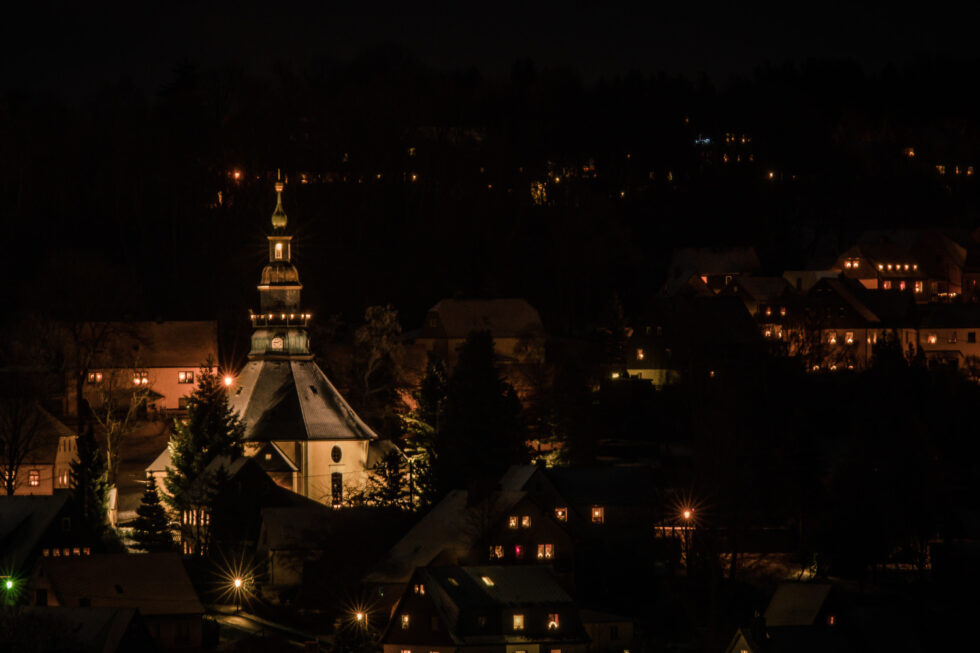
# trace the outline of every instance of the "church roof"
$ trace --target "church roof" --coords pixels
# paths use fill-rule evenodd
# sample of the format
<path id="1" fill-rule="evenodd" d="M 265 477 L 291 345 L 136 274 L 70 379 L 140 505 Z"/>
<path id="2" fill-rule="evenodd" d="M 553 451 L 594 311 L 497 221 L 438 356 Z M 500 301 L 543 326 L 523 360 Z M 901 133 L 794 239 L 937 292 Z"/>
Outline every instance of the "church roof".
<path id="1" fill-rule="evenodd" d="M 250 441 L 363 440 L 375 440 L 377 436 L 354 412 L 319 367 L 310 360 L 270 360 L 251 360 L 237 379 L 238 387 L 231 397 L 231 404 L 246 423 L 245 440 Z"/>

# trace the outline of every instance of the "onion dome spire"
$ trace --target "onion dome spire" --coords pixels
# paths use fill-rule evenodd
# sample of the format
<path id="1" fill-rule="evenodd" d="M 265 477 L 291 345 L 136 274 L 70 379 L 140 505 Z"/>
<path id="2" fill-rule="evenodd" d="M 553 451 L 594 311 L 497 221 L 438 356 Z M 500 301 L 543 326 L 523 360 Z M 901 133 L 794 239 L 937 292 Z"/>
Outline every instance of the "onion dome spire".
<path id="1" fill-rule="evenodd" d="M 281 170 L 277 170 L 277 179 L 275 187 L 277 194 L 277 203 L 271 218 L 272 225 L 276 229 L 284 229 L 287 223 L 287 216 L 282 205 L 282 193 L 284 186 L 281 177 Z"/>

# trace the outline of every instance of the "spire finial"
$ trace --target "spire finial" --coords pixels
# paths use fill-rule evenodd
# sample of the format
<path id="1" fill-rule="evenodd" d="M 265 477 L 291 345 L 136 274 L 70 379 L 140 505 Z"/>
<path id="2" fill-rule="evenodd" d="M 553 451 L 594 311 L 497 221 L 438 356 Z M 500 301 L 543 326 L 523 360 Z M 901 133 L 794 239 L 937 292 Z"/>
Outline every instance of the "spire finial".
<path id="1" fill-rule="evenodd" d="M 273 227 L 277 229 L 281 229 L 285 227 L 287 223 L 287 218 L 282 205 L 282 192 L 285 184 L 282 182 L 281 169 L 277 169 L 277 180 L 275 184 L 275 188 L 277 195 L 277 204 L 271 219 Z"/>

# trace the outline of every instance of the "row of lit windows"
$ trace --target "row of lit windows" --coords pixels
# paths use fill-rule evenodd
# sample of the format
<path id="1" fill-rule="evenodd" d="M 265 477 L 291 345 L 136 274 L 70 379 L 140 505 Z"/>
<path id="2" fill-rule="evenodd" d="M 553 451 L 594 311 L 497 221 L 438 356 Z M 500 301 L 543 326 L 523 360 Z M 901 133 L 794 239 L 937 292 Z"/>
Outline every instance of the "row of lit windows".
<path id="1" fill-rule="evenodd" d="M 966 166 L 965 169 L 960 167 L 961 166 L 955 165 L 952 170 L 953 174 L 958 175 L 964 173 L 968 176 L 972 176 L 974 173 L 974 166 Z M 942 164 L 937 164 L 936 167 L 937 172 L 941 175 L 945 175 L 947 171 L 947 167 Z"/>
<path id="2" fill-rule="evenodd" d="M 180 384 L 193 384 L 195 377 L 195 371 L 177 371 L 177 382 Z M 149 381 L 149 373 L 145 371 L 134 372 L 133 381 L 135 385 L 147 385 Z M 103 382 L 104 378 L 104 373 L 100 371 L 96 371 L 87 373 L 87 382 L 91 384 L 95 384 Z"/>
<path id="3" fill-rule="evenodd" d="M 958 335 L 956 331 L 951 331 L 946 335 L 945 342 L 949 344 L 954 344 L 958 342 Z M 937 344 L 939 340 L 938 333 L 929 333 L 927 336 L 927 344 Z M 976 343 L 976 331 L 969 331 L 967 334 L 967 343 Z"/>
<path id="4" fill-rule="evenodd" d="M 777 307 L 769 305 L 764 308 L 763 313 L 764 311 L 765 316 L 772 316 L 773 312 L 773 309 Z M 778 309 L 779 315 L 785 317 L 786 315 L 786 306 L 778 307 Z"/>
<path id="5" fill-rule="evenodd" d="M 512 629 L 515 631 L 521 631 L 525 630 L 525 615 L 521 613 L 516 613 L 512 615 Z M 554 631 L 559 629 L 560 625 L 560 617 L 559 613 L 549 613 L 547 616 L 547 629 Z M 412 620 L 410 614 L 403 612 L 400 616 L 400 623 L 402 630 L 410 629 Z M 438 622 L 433 618 L 432 627 L 436 631 Z M 485 626 L 485 617 L 480 623 Z M 487 577 L 482 577 L 486 581 Z"/>
<path id="6" fill-rule="evenodd" d="M 76 547 L 70 548 L 67 547 L 63 548 L 54 548 L 50 549 L 46 548 L 42 550 L 42 556 L 47 557 L 56 557 L 87 556 L 91 555 L 91 551 L 89 547 Z"/>
<path id="7" fill-rule="evenodd" d="M 898 263 L 894 264 L 890 263 L 879 263 L 877 266 L 879 271 L 902 271 L 904 268 L 904 271 L 917 271 L 918 266 L 915 262 L 911 264 L 907 263 L 902 264 Z M 857 267 L 856 263 L 854 267 Z"/>
<path id="8" fill-rule="evenodd" d="M 210 514 L 206 511 L 182 511 L 182 524 L 189 525 L 195 526 L 200 525 L 208 525 L 210 522 Z"/>
<path id="9" fill-rule="evenodd" d="M 896 287 L 891 280 L 882 280 L 882 290 L 891 290 Z M 915 281 L 913 285 L 914 291 L 916 293 L 922 293 L 924 288 L 922 281 Z M 897 283 L 898 290 L 905 291 L 907 287 L 907 282 L 903 280 Z"/>
<path id="10" fill-rule="evenodd" d="M 554 558 L 555 549 L 553 544 L 537 544 L 537 559 L 542 560 L 549 560 Z M 506 555 L 506 547 L 502 545 L 494 545 L 489 547 L 489 555 L 491 559 L 503 560 Z M 520 560 L 524 558 L 525 552 L 525 547 L 521 544 L 514 545 L 514 558 Z"/>

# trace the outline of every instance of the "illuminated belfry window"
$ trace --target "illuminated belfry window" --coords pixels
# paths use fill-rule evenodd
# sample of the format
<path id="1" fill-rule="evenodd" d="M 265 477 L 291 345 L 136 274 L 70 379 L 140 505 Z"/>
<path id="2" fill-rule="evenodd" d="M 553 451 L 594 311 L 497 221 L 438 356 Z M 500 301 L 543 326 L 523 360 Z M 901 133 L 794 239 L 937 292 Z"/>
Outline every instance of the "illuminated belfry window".
<path id="1" fill-rule="evenodd" d="M 283 260 L 283 247 L 282 243 L 275 243 L 274 255 L 276 260 Z"/>

